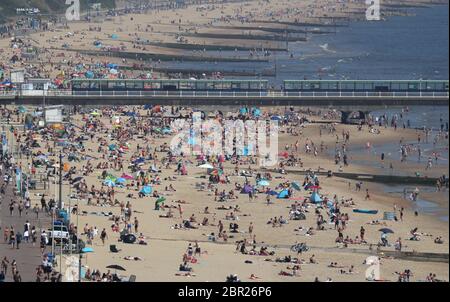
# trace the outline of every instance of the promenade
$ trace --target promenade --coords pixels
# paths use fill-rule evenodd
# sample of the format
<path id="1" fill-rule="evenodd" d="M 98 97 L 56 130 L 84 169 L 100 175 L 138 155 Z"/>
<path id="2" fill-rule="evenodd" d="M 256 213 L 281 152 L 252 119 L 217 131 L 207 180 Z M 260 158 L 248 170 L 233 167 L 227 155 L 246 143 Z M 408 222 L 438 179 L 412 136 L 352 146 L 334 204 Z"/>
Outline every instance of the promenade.
<path id="1" fill-rule="evenodd" d="M 47 216 L 43 213 L 39 213 L 39 219 L 36 219 L 36 215 L 30 210 L 27 215 L 23 212 L 21 218 L 16 208 L 12 216 L 10 216 L 9 209 L 10 202 L 15 199 L 13 191 L 14 187 L 10 182 L 6 190 L 6 194 L 0 197 L 0 225 L 2 236 L 0 243 L 0 256 L 2 260 L 6 256 L 10 263 L 15 259 L 17 263 L 18 270 L 22 278 L 22 282 L 34 282 L 36 278 L 36 269 L 41 263 L 41 256 L 39 240 L 39 236 L 41 228 L 47 228 L 51 223 L 51 217 Z M 31 242 L 27 243 L 23 241 L 20 245 L 20 249 L 12 249 L 11 246 L 4 242 L 3 237 L 4 228 L 13 226 L 16 231 L 20 231 L 23 235 L 24 225 L 28 219 L 30 225 L 36 227 L 38 235 L 37 241 L 34 247 Z M 9 282 L 13 281 L 11 271 L 11 266 L 9 265 L 5 281 Z M 3 184 L 3 175 L 0 183 Z"/>

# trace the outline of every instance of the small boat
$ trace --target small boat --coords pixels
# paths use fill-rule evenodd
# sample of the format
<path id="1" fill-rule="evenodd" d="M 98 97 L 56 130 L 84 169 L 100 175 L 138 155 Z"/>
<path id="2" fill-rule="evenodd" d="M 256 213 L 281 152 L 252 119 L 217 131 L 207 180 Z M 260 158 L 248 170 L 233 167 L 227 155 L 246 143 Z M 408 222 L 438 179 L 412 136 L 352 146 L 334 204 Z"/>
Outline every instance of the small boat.
<path id="1" fill-rule="evenodd" d="M 374 210 L 362 209 L 353 209 L 353 212 L 357 213 L 372 214 L 377 214 L 378 212 L 378 210 Z"/>

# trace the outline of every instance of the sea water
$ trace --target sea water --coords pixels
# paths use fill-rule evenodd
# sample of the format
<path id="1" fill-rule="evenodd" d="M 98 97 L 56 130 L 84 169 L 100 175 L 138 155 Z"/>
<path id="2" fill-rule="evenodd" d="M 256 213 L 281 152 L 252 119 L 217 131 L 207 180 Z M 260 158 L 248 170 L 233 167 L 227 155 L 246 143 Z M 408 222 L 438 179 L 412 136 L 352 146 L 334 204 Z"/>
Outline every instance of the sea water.
<path id="1" fill-rule="evenodd" d="M 350 22 L 348 27 L 338 27 L 336 33 L 330 34 L 309 34 L 309 41 L 289 43 L 289 52 L 280 52 L 272 55 L 269 61 L 260 63 L 250 62 L 229 63 L 219 62 L 165 62 L 164 66 L 175 68 L 202 70 L 206 73 L 216 70 L 227 71 L 248 71 L 260 73 L 264 70 L 276 71 L 276 78 L 271 77 L 265 78 L 278 87 L 286 79 L 387 79 L 449 79 L 448 41 L 449 25 L 448 5 L 439 5 L 426 8 L 411 8 L 406 10 L 414 16 L 398 16 L 388 17 L 386 21 L 366 21 Z M 249 51 L 215 51 L 206 53 L 205 55 L 229 57 L 248 57 Z"/>

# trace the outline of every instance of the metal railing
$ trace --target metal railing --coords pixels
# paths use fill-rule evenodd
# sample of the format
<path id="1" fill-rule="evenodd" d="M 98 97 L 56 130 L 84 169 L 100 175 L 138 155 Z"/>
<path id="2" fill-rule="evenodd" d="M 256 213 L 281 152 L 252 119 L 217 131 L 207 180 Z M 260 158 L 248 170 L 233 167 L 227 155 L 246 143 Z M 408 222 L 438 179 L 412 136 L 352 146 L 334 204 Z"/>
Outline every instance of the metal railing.
<path id="1" fill-rule="evenodd" d="M 135 98 L 150 97 L 163 97 L 192 98 L 199 97 L 206 98 L 210 97 L 231 98 L 334 98 L 366 98 L 370 99 L 383 98 L 449 98 L 449 92 L 425 92 L 421 91 L 417 92 L 381 92 L 367 91 L 363 92 L 355 91 L 351 92 L 343 91 L 297 91 L 293 92 L 287 91 L 192 91 L 184 91 L 180 90 L 174 91 L 156 91 L 158 90 L 148 91 L 143 90 L 141 91 L 94 91 L 50 90 L 45 92 L 45 97 L 61 97 L 65 96 L 78 98 L 95 97 L 106 97 L 110 98 L 131 97 Z M 22 91 L 0 91 L 0 97 L 25 97 L 29 96 L 38 97 L 44 97 L 44 90 L 24 90 Z"/>

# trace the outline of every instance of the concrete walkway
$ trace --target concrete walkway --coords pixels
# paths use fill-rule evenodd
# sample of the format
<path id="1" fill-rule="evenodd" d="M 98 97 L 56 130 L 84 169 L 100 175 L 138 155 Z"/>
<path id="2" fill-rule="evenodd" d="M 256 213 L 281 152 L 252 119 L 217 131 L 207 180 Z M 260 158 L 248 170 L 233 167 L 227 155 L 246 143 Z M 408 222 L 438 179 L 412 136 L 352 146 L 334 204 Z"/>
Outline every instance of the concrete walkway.
<path id="1" fill-rule="evenodd" d="M 51 217 L 43 213 L 39 213 L 39 219 L 36 219 L 36 215 L 30 210 L 27 216 L 24 211 L 21 218 L 16 207 L 12 217 L 10 216 L 9 209 L 10 202 L 15 198 L 13 193 L 14 185 L 10 183 L 6 191 L 6 195 L 0 197 L 0 228 L 1 233 L 0 242 L 0 259 L 4 259 L 5 255 L 11 264 L 14 258 L 17 262 L 17 268 L 22 278 L 22 282 L 34 282 L 36 278 L 36 268 L 41 264 L 42 258 L 40 250 L 40 232 L 41 228 L 47 229 L 51 224 Z M 11 246 L 4 242 L 3 233 L 5 228 L 13 226 L 16 232 L 19 231 L 23 234 L 24 229 L 24 225 L 27 220 L 30 222 L 31 226 L 35 226 L 37 231 L 37 241 L 35 246 L 33 248 L 31 241 L 27 243 L 23 241 L 20 245 L 20 249 L 12 249 Z M 11 266 L 9 265 L 5 281 L 13 281 L 11 271 Z M 50 252 L 50 249 L 46 247 L 46 252 Z M 3 176 L 0 183 L 1 185 L 3 182 Z"/>

